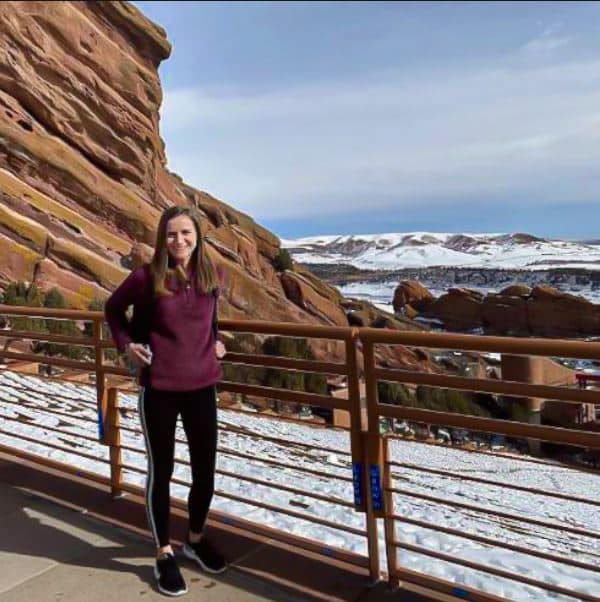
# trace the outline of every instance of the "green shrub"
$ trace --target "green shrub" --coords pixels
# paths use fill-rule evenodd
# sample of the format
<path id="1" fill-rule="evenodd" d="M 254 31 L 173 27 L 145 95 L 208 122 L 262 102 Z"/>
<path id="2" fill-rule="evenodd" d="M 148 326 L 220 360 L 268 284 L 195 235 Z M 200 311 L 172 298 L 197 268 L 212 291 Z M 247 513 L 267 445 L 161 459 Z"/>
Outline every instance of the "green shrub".
<path id="1" fill-rule="evenodd" d="M 2 300 L 4 304 L 8 305 L 38 307 L 42 307 L 44 298 L 43 292 L 34 284 L 28 284 L 22 281 L 7 284 Z M 39 332 L 44 330 L 44 323 L 37 318 L 15 316 L 9 318 L 9 324 L 12 330 L 17 330 Z"/>
<path id="2" fill-rule="evenodd" d="M 75 345 L 68 345 L 60 343 L 46 342 L 39 342 L 34 345 L 34 351 L 37 353 L 44 353 L 50 355 L 62 355 L 69 358 L 79 360 L 90 356 L 90 352 L 89 348 Z M 70 336 L 81 336 L 82 333 L 73 320 L 61 319 L 54 319 L 46 318 L 44 321 L 45 331 L 54 334 Z M 55 287 L 46 294 L 43 304 L 45 308 L 66 309 L 66 302 L 59 290 Z"/>
<path id="3" fill-rule="evenodd" d="M 419 385 L 416 389 L 416 402 L 417 407 L 439 411 L 482 416 L 489 416 L 489 412 L 480 406 L 468 395 L 459 391 Z"/>
<path id="4" fill-rule="evenodd" d="M 321 394 L 327 394 L 327 383 L 326 374 L 297 372 L 275 368 L 266 368 L 265 385 L 275 387 Z M 268 337 L 263 344 L 263 352 L 267 355 L 282 356 L 290 358 L 314 360 L 315 357 L 306 339 L 302 338 L 282 337 Z"/>
<path id="5" fill-rule="evenodd" d="M 275 257 L 272 262 L 274 268 L 278 271 L 293 270 L 293 262 L 291 257 L 288 251 L 284 248 L 280 248 L 277 255 Z"/>
<path id="6" fill-rule="evenodd" d="M 378 381 L 378 398 L 380 403 L 384 403 L 396 405 L 412 405 L 412 402 L 410 394 L 407 388 L 403 384 L 387 381 Z"/>
<path id="7" fill-rule="evenodd" d="M 249 366 L 241 364 L 233 364 L 227 363 L 226 357 L 223 366 L 224 379 L 234 382 L 238 382 L 247 384 L 260 385 L 264 384 L 265 372 L 265 368 Z M 235 334 L 232 338 L 228 340 L 226 345 L 228 352 L 247 353 L 261 353 L 261 347 L 255 336 L 251 334 Z"/>

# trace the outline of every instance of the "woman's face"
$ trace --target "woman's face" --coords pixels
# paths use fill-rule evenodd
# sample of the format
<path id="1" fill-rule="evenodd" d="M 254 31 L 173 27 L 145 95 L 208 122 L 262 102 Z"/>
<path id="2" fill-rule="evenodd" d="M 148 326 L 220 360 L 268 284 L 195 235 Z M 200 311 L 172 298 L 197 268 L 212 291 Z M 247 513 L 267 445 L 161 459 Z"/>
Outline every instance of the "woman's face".
<path id="1" fill-rule="evenodd" d="M 192 254 L 197 246 L 197 236 L 195 227 L 193 222 L 187 215 L 180 215 L 169 220 L 167 224 L 167 249 L 170 256 L 175 263 L 186 267 Z"/>

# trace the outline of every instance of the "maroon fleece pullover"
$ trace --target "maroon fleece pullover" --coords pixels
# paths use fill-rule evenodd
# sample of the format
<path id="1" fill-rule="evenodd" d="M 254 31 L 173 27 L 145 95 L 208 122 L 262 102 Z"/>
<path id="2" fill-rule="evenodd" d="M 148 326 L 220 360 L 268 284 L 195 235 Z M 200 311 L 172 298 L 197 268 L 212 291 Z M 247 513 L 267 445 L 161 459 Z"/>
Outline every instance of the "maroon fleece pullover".
<path id="1" fill-rule="evenodd" d="M 213 315 L 215 311 L 216 295 L 203 293 L 197 290 L 193 284 L 183 285 L 175 289 L 172 296 L 153 297 L 152 277 L 147 265 L 132 272 L 113 293 L 106 303 L 105 315 L 118 351 L 123 352 L 130 341 L 148 343 L 153 354 L 151 366 L 143 369 L 140 376 L 140 384 L 160 390 L 179 391 L 188 391 L 213 385 L 222 378 L 222 370 L 214 349 Z M 131 323 L 126 316 L 127 308 L 134 305 L 134 319 Z"/>

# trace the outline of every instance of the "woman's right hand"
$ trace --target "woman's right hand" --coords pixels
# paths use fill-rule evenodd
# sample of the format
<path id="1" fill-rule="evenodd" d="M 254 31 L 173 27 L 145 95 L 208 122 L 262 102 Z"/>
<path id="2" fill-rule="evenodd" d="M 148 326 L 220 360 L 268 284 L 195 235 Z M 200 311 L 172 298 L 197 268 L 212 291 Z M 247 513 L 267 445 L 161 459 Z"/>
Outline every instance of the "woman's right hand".
<path id="1" fill-rule="evenodd" d="M 152 353 L 148 347 L 142 344 L 132 342 L 127 345 L 126 354 L 130 362 L 137 367 L 140 368 L 151 364 L 152 358 Z"/>

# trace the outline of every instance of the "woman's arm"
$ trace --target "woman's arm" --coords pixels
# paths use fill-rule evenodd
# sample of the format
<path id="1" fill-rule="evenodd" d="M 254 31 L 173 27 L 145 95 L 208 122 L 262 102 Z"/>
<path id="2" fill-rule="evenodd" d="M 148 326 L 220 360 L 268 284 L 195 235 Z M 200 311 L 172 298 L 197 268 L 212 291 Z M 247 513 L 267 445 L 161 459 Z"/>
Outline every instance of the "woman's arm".
<path id="1" fill-rule="evenodd" d="M 130 273 L 109 298 L 105 305 L 105 316 L 109 326 L 114 341 L 120 354 L 125 352 L 127 347 L 132 341 L 130 327 L 130 323 L 126 316 L 126 312 L 129 306 L 142 302 L 142 300 L 147 288 L 146 283 L 147 278 L 145 268 L 140 268 Z"/>

